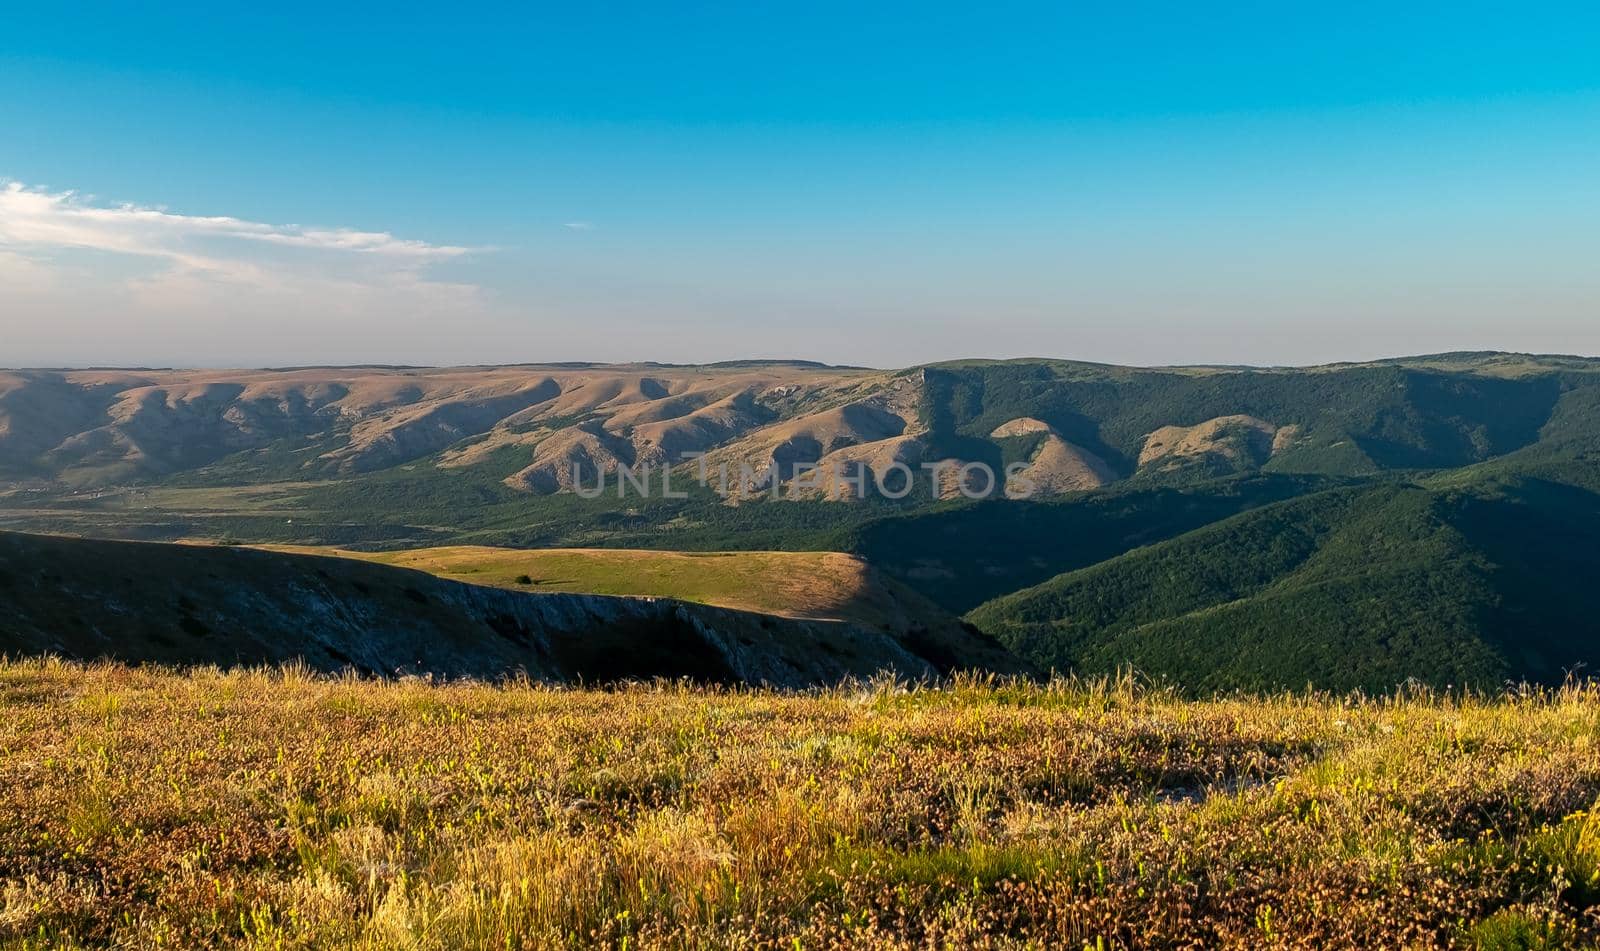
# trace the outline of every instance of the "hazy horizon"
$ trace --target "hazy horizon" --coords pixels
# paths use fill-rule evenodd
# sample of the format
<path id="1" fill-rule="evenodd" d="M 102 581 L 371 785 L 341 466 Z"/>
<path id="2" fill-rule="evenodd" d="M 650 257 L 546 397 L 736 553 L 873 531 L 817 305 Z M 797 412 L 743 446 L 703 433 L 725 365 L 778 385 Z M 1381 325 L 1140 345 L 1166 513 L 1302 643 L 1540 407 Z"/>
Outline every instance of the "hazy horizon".
<path id="1" fill-rule="evenodd" d="M 81 363 L 0 365 L 0 370 L 25 372 L 166 371 L 227 372 L 231 370 L 283 372 L 324 369 L 388 369 L 411 370 L 490 369 L 516 367 L 609 367 L 658 366 L 668 368 L 728 366 L 744 364 L 778 364 L 809 365 L 838 370 L 891 371 L 949 363 L 1060 362 L 1132 369 L 1211 369 L 1288 370 L 1436 358 L 1462 354 L 1488 354 L 1539 359 L 1600 360 L 1600 354 L 1489 350 L 1392 354 L 1360 360 L 1334 360 L 1317 363 L 1138 363 L 1086 360 L 1068 356 L 1037 354 L 996 357 L 982 355 L 893 365 L 837 363 L 803 357 L 750 356 L 691 362 L 648 360 L 527 360 L 492 363 L 430 363 L 382 362 L 254 364 L 244 363 L 193 363 L 105 364 Z"/>
<path id="2" fill-rule="evenodd" d="M 702 363 L 761 357 L 896 368 L 951 359 L 1041 356 L 1125 365 L 1312 365 L 1454 351 L 1600 354 L 1600 177 L 1600 59 L 1585 38 L 1593 10 L 1345 7 L 1336 22 L 1298 10 L 1077 10 L 1051 5 L 983 9 L 927 4 L 895 7 L 535 9 L 495 21 L 387 8 L 253 12 L 37 8 L 12 11 L 0 64 L 0 324 L 0 365 L 237 367 L 370 364 L 457 365 L 572 361 Z"/>

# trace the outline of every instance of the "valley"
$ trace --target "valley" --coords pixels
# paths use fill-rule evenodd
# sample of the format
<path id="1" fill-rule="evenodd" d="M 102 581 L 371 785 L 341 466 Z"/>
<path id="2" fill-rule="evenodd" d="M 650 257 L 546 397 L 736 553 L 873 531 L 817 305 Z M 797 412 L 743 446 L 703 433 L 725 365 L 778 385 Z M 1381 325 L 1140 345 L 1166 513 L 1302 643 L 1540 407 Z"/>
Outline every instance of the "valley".
<path id="1" fill-rule="evenodd" d="M 369 367 L 234 371 L 8 371 L 0 381 L 0 527 L 11 531 L 336 555 L 514 592 L 666 598 L 805 622 L 854 624 L 869 630 L 959 629 L 963 620 L 1002 642 L 1015 669 L 1106 674 L 1130 666 L 1196 691 L 1314 686 L 1383 690 L 1405 681 L 1490 686 L 1510 680 L 1557 681 L 1600 660 L 1599 611 L 1581 580 L 1593 569 L 1600 481 L 1600 360 L 1481 352 L 1308 368 L 1131 368 L 1059 361 L 968 361 L 886 371 L 771 361 L 692 367 L 653 364 L 432 368 Z M 671 471 L 672 492 L 612 489 L 639 466 Z M 985 494 L 958 476 L 978 469 L 1003 475 Z M 901 470 L 919 474 L 914 490 L 900 494 Z M 941 658 L 946 669 L 984 664 L 959 656 Z M 580 491 L 610 474 L 605 493 Z"/>

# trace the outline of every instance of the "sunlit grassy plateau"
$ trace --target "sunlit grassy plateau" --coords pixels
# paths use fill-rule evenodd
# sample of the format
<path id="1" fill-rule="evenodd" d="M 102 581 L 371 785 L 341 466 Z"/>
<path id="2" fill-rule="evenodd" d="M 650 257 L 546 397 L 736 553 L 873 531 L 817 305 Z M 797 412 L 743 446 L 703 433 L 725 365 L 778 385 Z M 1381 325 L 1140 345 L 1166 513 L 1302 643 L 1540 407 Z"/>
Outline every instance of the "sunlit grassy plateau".
<path id="1" fill-rule="evenodd" d="M 853 619 L 876 625 L 893 610 L 892 596 L 859 558 L 835 552 L 689 552 L 607 549 L 511 549 L 476 546 L 452 546 L 380 552 L 363 552 L 316 546 L 271 545 L 262 547 L 292 553 L 330 555 L 425 571 L 434 575 L 475 584 L 534 591 L 564 591 L 588 594 L 662 597 L 785 616 Z M 897 592 L 902 598 L 915 598 L 904 590 Z"/>
<path id="2" fill-rule="evenodd" d="M 1280 695 L 1187 700 L 1130 679 L 1032 684 L 972 680 L 912 689 L 885 680 L 812 692 L 715 691 L 670 683 L 587 690 L 530 685 L 336 679 L 295 671 L 174 672 L 38 660 L 0 665 L 0 942 L 7 946 L 496 947 L 1218 947 L 1590 947 L 1600 935 L 1600 691 L 1585 686 L 1482 697 L 1417 692 L 1391 697 Z"/>

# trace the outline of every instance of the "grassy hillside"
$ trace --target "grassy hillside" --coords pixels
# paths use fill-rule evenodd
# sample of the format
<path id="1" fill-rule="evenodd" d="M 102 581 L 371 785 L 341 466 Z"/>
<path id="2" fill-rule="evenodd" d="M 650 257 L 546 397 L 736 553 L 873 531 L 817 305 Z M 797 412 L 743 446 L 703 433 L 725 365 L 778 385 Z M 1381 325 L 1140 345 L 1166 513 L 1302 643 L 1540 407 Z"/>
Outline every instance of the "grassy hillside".
<path id="1" fill-rule="evenodd" d="M 891 669 L 913 678 L 935 676 L 957 668 L 1022 669 L 1007 652 L 947 616 L 898 617 L 873 626 L 841 621 L 786 618 L 669 600 L 518 591 L 461 583 L 417 571 L 358 560 L 226 547 L 97 541 L 0 533 L 0 655 L 54 655 L 179 665 L 280 663 L 294 660 L 322 670 L 354 669 L 365 674 L 498 677 L 521 673 L 540 680 L 606 682 L 619 679 L 686 676 L 709 682 L 802 686 Z"/>
<path id="2" fill-rule="evenodd" d="M 1218 687 L 1316 684 L 1334 688 L 1386 689 L 1413 677 L 1431 683 L 1493 684 L 1508 678 L 1559 681 L 1569 669 L 1600 662 L 1600 602 L 1590 580 L 1600 576 L 1600 497 L 1573 486 L 1529 480 L 1488 490 L 1444 492 L 1409 486 L 1340 489 L 1268 506 L 1060 577 L 984 605 L 969 615 L 975 623 L 1042 667 L 1103 672 L 1127 663 L 1198 690 Z"/>
<path id="3" fill-rule="evenodd" d="M 1123 683 L 973 684 L 908 691 L 885 682 L 803 694 L 637 687 L 607 691 L 318 679 L 301 671 L 216 673 L 11 662 L 0 667 L 0 943 L 8 947 L 503 948 L 863 947 L 1576 948 L 1600 942 L 1600 694 L 1580 688 L 1479 699 L 1412 693 L 1397 699 L 1274 696 L 1190 702 Z"/>
<path id="4" fill-rule="evenodd" d="M 846 621 L 870 627 L 903 630 L 912 623 L 946 623 L 950 617 L 897 583 L 882 578 L 858 557 L 836 552 L 684 552 L 612 549 L 513 549 L 477 546 L 457 546 L 377 552 L 297 546 L 270 546 L 277 550 L 338 556 L 424 571 L 440 577 L 515 590 L 658 597 L 787 617 Z"/>

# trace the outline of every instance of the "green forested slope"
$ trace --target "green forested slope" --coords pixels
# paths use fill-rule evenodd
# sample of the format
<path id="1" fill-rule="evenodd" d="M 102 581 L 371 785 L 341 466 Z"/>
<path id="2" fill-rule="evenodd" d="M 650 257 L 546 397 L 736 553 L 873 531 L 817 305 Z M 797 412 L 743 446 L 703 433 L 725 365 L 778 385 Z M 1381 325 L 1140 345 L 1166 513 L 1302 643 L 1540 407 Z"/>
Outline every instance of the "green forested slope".
<path id="1" fill-rule="evenodd" d="M 1058 574 L 1104 561 L 1138 546 L 1151 544 L 1260 506 L 1316 491 L 1337 483 L 1315 476 L 1256 475 L 1178 486 L 1150 487 L 1081 495 L 1074 498 L 1034 502 L 991 501 L 947 503 L 933 509 L 871 521 L 839 535 L 837 546 L 858 554 L 950 611 L 966 612 L 991 599 L 1046 580 Z"/>
<path id="2" fill-rule="evenodd" d="M 1322 370 L 1177 372 L 1019 361 L 928 367 L 922 409 L 924 421 L 955 452 L 979 453 L 983 436 L 1007 420 L 1024 416 L 1044 420 L 1071 441 L 1095 452 L 1125 475 L 1133 475 L 1145 436 L 1162 426 L 1193 425 L 1223 416 L 1250 415 L 1280 427 L 1299 427 L 1299 438 L 1265 464 L 1271 471 L 1358 475 L 1398 469 L 1431 469 L 1467 466 L 1534 443 L 1566 390 L 1594 390 L 1600 382 L 1592 372 L 1549 371 L 1512 377 L 1465 372 L 1467 361 L 1445 368 L 1384 363 Z M 1197 459 L 1193 476 L 1216 476 L 1222 459 Z"/>
<path id="3" fill-rule="evenodd" d="M 1097 672 L 1128 664 L 1197 689 L 1282 685 L 1380 689 L 1413 678 L 1433 683 L 1489 684 L 1508 678 L 1559 680 L 1572 667 L 1600 660 L 1600 548 L 1600 496 L 1574 486 L 1525 477 L 1474 490 L 1436 491 L 1412 485 L 1338 489 L 1258 509 L 988 603 L 970 614 L 973 621 L 1038 665 Z"/>

